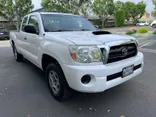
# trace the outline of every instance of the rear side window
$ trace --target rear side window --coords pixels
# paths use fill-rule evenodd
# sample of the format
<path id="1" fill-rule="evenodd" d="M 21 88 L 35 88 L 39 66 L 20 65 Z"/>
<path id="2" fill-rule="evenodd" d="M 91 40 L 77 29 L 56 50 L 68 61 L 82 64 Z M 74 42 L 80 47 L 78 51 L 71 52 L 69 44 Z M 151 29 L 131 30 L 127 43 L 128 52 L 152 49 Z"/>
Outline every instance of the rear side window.
<path id="1" fill-rule="evenodd" d="M 28 18 L 29 17 L 25 17 L 23 20 L 23 21 L 21 28 L 23 32 L 24 30 L 24 28 L 27 22 Z"/>

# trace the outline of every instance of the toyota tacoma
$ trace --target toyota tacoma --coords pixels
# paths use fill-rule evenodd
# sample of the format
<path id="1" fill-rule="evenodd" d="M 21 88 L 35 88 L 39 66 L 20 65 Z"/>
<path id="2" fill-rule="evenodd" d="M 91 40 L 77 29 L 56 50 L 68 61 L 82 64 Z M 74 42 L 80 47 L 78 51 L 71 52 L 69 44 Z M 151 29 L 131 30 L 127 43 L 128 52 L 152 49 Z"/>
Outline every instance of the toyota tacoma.
<path id="1" fill-rule="evenodd" d="M 136 39 L 132 37 L 128 36 L 120 35 L 113 34 L 107 31 L 99 30 L 87 20 L 81 16 L 63 13 L 56 13 L 36 12 L 26 15 L 23 19 L 20 28 L 19 32 L 11 32 L 10 36 L 10 40 L 12 48 L 13 48 L 14 58 L 19 62 L 23 60 L 23 57 L 27 59 L 45 72 L 47 77 L 48 85 L 53 97 L 57 100 L 61 100 L 70 95 L 70 90 L 72 89 L 80 92 L 89 93 L 95 93 L 102 92 L 125 82 L 135 77 L 141 73 L 143 69 L 144 64 L 143 59 L 143 54 L 138 51 L 138 44 Z"/>

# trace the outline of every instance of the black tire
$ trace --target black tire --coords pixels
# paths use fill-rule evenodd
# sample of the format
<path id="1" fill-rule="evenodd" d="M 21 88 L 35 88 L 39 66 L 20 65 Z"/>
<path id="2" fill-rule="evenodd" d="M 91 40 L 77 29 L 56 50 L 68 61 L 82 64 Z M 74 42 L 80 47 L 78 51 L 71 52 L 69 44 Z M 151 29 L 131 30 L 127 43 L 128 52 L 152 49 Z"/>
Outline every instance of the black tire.
<path id="1" fill-rule="evenodd" d="M 57 63 L 50 63 L 47 68 L 46 71 L 46 75 L 48 83 L 48 87 L 49 87 L 51 93 L 55 100 L 60 101 L 62 101 L 64 99 L 70 98 L 68 97 L 71 96 L 71 90 L 68 85 L 63 72 L 62 70 Z M 58 80 L 55 82 L 57 82 L 56 84 L 54 83 L 55 80 L 57 79 L 52 76 L 55 74 L 55 77 L 56 75 Z M 58 85 L 57 86 L 55 86 L 55 88 L 51 85 L 53 85 L 55 84 L 55 85 Z M 55 89 L 57 87 L 59 89 L 55 90 Z M 54 81 L 52 82 L 53 79 Z"/>
<path id="2" fill-rule="evenodd" d="M 14 59 L 18 62 L 24 61 L 23 60 L 23 55 L 18 53 L 18 52 L 15 45 L 14 44 L 12 48 L 13 48 Z"/>
<path id="3" fill-rule="evenodd" d="M 156 28 L 156 24 L 153 24 L 152 27 L 155 28 Z"/>

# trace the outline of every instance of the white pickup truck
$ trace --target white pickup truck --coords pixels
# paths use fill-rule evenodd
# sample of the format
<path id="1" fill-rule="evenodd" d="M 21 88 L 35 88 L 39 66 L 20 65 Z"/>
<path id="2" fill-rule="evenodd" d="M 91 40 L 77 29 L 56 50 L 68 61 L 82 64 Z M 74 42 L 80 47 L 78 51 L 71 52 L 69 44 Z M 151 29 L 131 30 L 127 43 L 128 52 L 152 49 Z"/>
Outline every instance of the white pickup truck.
<path id="1" fill-rule="evenodd" d="M 91 23 L 82 17 L 77 15 L 68 14 L 62 13 L 49 13 L 43 12 L 37 13 L 37 12 L 26 15 L 23 19 L 19 32 L 12 32 L 10 35 L 10 40 L 13 50 L 14 56 L 17 61 L 22 61 L 24 57 L 41 69 L 46 72 L 46 75 L 49 87 L 53 97 L 57 100 L 61 100 L 65 97 L 70 94 L 70 88 L 80 92 L 89 93 L 95 93 L 102 92 L 113 87 L 125 82 L 133 78 L 141 73 L 143 69 L 144 64 L 143 59 L 143 54 L 138 51 L 138 44 L 135 38 L 127 36 L 112 34 L 110 32 L 97 30 Z"/>

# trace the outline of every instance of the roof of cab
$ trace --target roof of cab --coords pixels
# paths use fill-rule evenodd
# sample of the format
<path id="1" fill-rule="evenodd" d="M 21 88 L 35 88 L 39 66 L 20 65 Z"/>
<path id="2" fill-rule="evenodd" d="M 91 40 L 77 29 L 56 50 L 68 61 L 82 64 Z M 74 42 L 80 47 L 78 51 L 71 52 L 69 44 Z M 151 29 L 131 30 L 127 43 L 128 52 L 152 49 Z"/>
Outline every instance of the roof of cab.
<path id="1" fill-rule="evenodd" d="M 68 13 L 65 13 L 53 12 L 34 12 L 27 15 L 40 14 L 55 14 L 62 15 L 66 15 L 79 16 L 77 15 L 72 14 Z"/>

